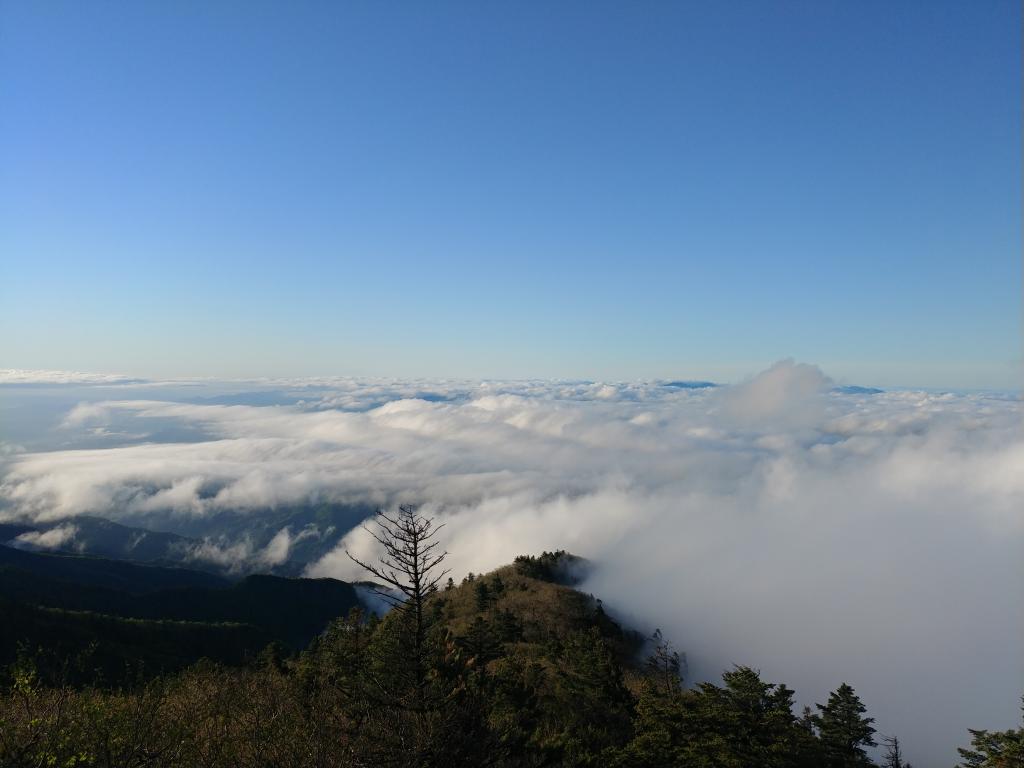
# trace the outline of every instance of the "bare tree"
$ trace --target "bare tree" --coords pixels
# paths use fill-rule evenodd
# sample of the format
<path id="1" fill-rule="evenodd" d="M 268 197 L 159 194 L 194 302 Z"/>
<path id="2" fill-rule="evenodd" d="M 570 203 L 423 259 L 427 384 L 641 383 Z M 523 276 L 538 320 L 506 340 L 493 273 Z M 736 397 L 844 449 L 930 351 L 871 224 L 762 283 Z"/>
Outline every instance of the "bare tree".
<path id="1" fill-rule="evenodd" d="M 883 738 L 883 742 L 886 748 L 886 752 L 884 757 L 883 768 L 910 768 L 910 764 L 903 762 L 903 756 L 898 737 L 894 735 Z"/>
<path id="2" fill-rule="evenodd" d="M 449 569 L 437 570 L 448 554 L 445 550 L 438 553 L 439 542 L 434 538 L 444 525 L 434 527 L 433 520 L 419 514 L 413 505 L 401 505 L 396 514 L 378 510 L 376 517 L 377 530 L 363 527 L 384 549 L 376 563 L 363 562 L 346 550 L 347 557 L 385 584 L 385 589 L 375 588 L 375 592 L 398 612 L 411 620 L 413 646 L 411 650 L 417 687 L 422 689 L 426 676 L 424 657 L 427 627 L 425 603 L 429 595 L 435 591 L 439 582 L 449 573 Z"/>
<path id="3" fill-rule="evenodd" d="M 683 678 L 685 673 L 686 659 L 673 649 L 671 643 L 665 640 L 660 629 L 656 629 L 650 640 L 653 645 L 652 653 L 646 660 L 645 666 L 651 681 L 659 692 L 670 696 L 679 694 L 682 690 Z"/>

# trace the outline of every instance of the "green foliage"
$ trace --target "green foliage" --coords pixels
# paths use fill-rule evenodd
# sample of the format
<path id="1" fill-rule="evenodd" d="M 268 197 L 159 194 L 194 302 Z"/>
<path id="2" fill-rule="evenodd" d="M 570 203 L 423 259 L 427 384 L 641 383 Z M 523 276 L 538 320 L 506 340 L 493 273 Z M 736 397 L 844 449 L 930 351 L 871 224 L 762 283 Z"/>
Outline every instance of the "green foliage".
<path id="1" fill-rule="evenodd" d="M 46 650 L 36 659 L 42 678 L 78 684 L 91 683 L 122 684 L 142 674 L 148 676 L 179 670 L 204 657 L 236 666 L 251 661 L 272 639 L 289 647 L 285 654 L 303 649 L 333 618 L 359 603 L 353 586 L 333 579 L 288 579 L 271 576 L 252 576 L 235 583 L 202 572 L 118 562 L 102 558 L 29 553 L 0 545 L 0 666 L 12 663 L 19 643 Z"/>
<path id="2" fill-rule="evenodd" d="M 816 766 L 816 741 L 793 724 L 786 694 L 778 695 L 783 686 L 772 692 L 772 686 L 759 681 L 737 680 L 735 675 L 745 676 L 750 672 L 741 668 L 733 673 L 723 689 L 709 684 L 698 691 L 668 695 L 652 686 L 642 690 L 637 707 L 636 736 L 623 753 L 618 764 L 633 766 Z"/>
<path id="3" fill-rule="evenodd" d="M 74 678 L 47 661 L 48 675 L 29 665 L 15 668 L 0 702 L 3 737 L 1 765 L 303 766 L 308 765 L 599 765 L 631 738 L 634 698 L 624 681 L 623 664 L 633 653 L 632 639 L 588 596 L 552 582 L 531 579 L 507 569 L 425 596 L 419 618 L 411 611 L 393 611 L 381 620 L 355 611 L 333 622 L 296 658 L 279 642 L 251 655 L 248 665 L 229 667 L 206 661 L 179 673 L 147 682 L 141 677 Z M 158 623 L 91 614 L 83 621 L 132 626 L 136 635 L 111 646 L 112 631 L 98 631 L 100 653 L 152 654 L 162 641 L 181 643 L 179 622 Z M 59 649 L 60 626 L 39 642 Z M 70 612 L 32 608 L 66 619 Z M 18 618 L 18 633 L 28 624 Z"/>
<path id="4" fill-rule="evenodd" d="M 544 552 L 539 556 L 522 555 L 515 558 L 514 567 L 518 573 L 529 578 L 567 585 L 578 583 L 580 574 L 584 561 L 580 558 L 570 554 L 563 550 L 558 550 L 553 552 Z"/>
<path id="5" fill-rule="evenodd" d="M 554 721 L 560 732 L 558 739 L 567 765 L 583 765 L 600 764 L 600 759 L 605 750 L 623 745 L 631 735 L 632 697 L 623 682 L 622 671 L 612 651 L 604 640 L 597 626 L 569 637 L 557 659 L 557 674 L 554 679 L 552 712 Z"/>
<path id="6" fill-rule="evenodd" d="M 138 766 L 232 768 L 331 766 L 495 766 L 502 768 L 553 766 L 607 766 L 614 768 L 810 768 L 871 765 L 864 750 L 873 744 L 874 728 L 854 690 L 843 683 L 815 713 L 794 714 L 792 690 L 742 665 L 724 673 L 720 682 L 684 688 L 685 660 L 658 631 L 647 645 L 646 658 L 640 658 L 641 639 L 619 625 L 597 600 L 554 580 L 565 553 L 549 553 L 424 595 L 419 613 L 396 610 L 379 619 L 356 608 L 331 622 L 300 654 L 264 635 L 263 651 L 182 666 L 168 665 L 171 674 L 83 674 L 124 654 L 146 657 L 147 670 L 168 647 L 208 648 L 186 638 L 191 630 L 180 622 L 137 621 L 90 614 L 78 619 L 99 640 L 77 659 L 60 640 L 61 624 L 14 658 L 0 692 L 0 766 Z M 1023 730 L 973 731 L 971 748 L 962 750 L 963 768 L 1022 766 Z M 14 613 L 20 632 L 33 614 Z M 907 768 L 898 755 L 888 755 L 888 765 Z M 65 619 L 70 612 L 32 608 Z M 53 653 L 31 651 L 40 644 Z"/>
<path id="7" fill-rule="evenodd" d="M 15 578 L 24 580 L 24 574 L 31 574 L 32 579 L 40 578 L 60 581 L 66 584 L 116 590 L 136 594 L 182 587 L 203 587 L 212 588 L 229 586 L 230 582 L 220 577 L 204 572 L 182 568 L 147 565 L 99 557 L 31 552 L 0 545 L 0 577 L 12 573 Z M 21 586 L 27 588 L 34 585 L 23 580 Z"/>
<path id="8" fill-rule="evenodd" d="M 644 665 L 649 684 L 653 685 L 666 695 L 671 695 L 679 692 L 682 687 L 685 661 L 664 638 L 660 629 L 656 629 L 651 639 L 653 648 Z"/>
<path id="9" fill-rule="evenodd" d="M 234 584 L 216 582 L 210 586 L 192 584 L 194 572 L 134 565 L 131 575 L 139 575 L 139 585 L 161 585 L 144 591 L 68 581 L 38 570 L 55 563 L 58 576 L 66 573 L 68 560 L 80 568 L 87 564 L 107 580 L 112 566 L 102 559 L 53 556 L 40 556 L 32 571 L 12 567 L 0 568 L 0 599 L 73 611 L 86 611 L 125 618 L 156 619 L 211 623 L 231 622 L 252 625 L 297 650 L 303 648 L 336 616 L 347 611 L 359 602 L 352 585 L 332 579 L 292 579 L 262 575 L 250 576 Z M 169 581 L 173 577 L 183 578 L 183 584 L 176 585 Z M 0 554 L 9 548 L 0 546 Z"/>
<path id="10" fill-rule="evenodd" d="M 474 591 L 475 601 L 475 607 L 478 612 L 482 612 L 487 610 L 491 602 L 490 592 L 486 582 L 482 579 L 475 583 Z"/>
<path id="11" fill-rule="evenodd" d="M 268 633 L 253 626 L 234 623 L 206 623 L 177 621 L 128 619 L 89 612 L 67 611 L 10 602 L 0 599 L 0 665 L 13 663 L 19 646 L 42 650 L 36 660 L 40 676 L 49 682 L 122 684 L 139 675 L 179 670 L 205 657 L 237 665 L 253 657 L 273 638 Z"/>
<path id="12" fill-rule="evenodd" d="M 1017 729 L 1011 729 L 1004 731 L 994 731 L 970 729 L 971 744 L 969 749 L 959 748 L 962 768 L 1024 768 L 1024 727 Z"/>
<path id="13" fill-rule="evenodd" d="M 825 705 L 818 704 L 819 714 L 814 717 L 813 721 L 819 732 L 825 755 L 825 765 L 829 768 L 854 768 L 873 765 L 865 751 L 865 747 L 875 746 L 873 718 L 863 716 L 866 709 L 852 687 L 843 682 L 831 695 Z"/>

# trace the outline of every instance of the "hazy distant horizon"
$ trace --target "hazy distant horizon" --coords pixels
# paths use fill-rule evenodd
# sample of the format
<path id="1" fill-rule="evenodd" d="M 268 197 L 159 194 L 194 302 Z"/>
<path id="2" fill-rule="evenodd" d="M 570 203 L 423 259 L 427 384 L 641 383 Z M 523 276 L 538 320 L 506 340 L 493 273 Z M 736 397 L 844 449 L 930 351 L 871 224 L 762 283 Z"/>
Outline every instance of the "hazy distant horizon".
<path id="1" fill-rule="evenodd" d="M 116 5 L 6 2 L 0 76 L 6 118 L 0 125 L 0 366 L 112 371 L 151 377 L 353 375 L 621 380 L 700 377 L 735 382 L 786 357 L 816 362 L 838 381 L 876 386 L 1015 388 L 1021 386 L 1021 144 L 1020 3 L 828 4 L 671 3 L 637 8 L 615 2 L 570 0 L 555 7 L 539 4 L 220 3 L 215 6 L 154 4 L 127 14 Z"/>
<path id="2" fill-rule="evenodd" d="M 592 376 L 576 375 L 554 376 L 442 375 L 408 375 L 373 373 L 301 373 L 286 375 L 241 375 L 235 376 L 186 374 L 165 376 L 139 373 L 130 374 L 120 370 L 75 370 L 65 367 L 48 368 L 10 367 L 0 368 L 0 386 L 63 386 L 67 385 L 128 386 L 183 385 L 191 383 L 232 385 L 251 383 L 263 386 L 293 382 L 299 384 L 329 383 L 340 381 L 410 381 L 437 382 L 539 381 L 560 382 L 609 383 L 700 382 L 719 386 L 739 384 L 775 362 L 769 361 L 758 365 L 690 366 L 683 369 L 686 373 L 665 373 L 653 376 Z M 927 384 L 845 376 L 830 376 L 837 387 L 858 387 L 936 392 L 1024 394 L 1024 383 L 1011 381 L 1005 385 L 976 386 L 944 382 Z M 731 375 L 712 376 L 699 371 L 731 372 Z"/>

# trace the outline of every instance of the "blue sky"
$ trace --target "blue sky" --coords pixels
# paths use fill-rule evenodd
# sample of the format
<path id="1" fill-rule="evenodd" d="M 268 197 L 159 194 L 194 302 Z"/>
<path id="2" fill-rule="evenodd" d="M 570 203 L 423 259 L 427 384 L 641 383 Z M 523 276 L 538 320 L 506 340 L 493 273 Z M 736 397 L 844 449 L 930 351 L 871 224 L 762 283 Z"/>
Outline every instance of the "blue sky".
<path id="1" fill-rule="evenodd" d="M 0 366 L 115 371 L 138 375 L 376 375 L 734 379 L 785 356 L 814 362 L 842 381 L 864 384 L 1007 388 L 1019 385 L 1021 319 L 1020 4 L 1016 2 L 587 2 L 551 3 L 148 3 L 6 2 L 0 16 Z"/>

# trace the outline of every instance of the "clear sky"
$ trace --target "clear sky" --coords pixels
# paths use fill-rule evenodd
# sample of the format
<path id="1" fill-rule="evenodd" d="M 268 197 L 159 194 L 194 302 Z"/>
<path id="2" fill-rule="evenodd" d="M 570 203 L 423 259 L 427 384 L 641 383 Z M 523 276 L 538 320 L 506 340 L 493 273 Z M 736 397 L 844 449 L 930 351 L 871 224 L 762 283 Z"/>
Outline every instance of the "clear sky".
<path id="1" fill-rule="evenodd" d="M 784 356 L 810 361 L 847 383 L 1006 388 L 1019 384 L 1021 319 L 1021 6 L 1016 0 L 899 2 L 274 2 L 8 2 L 0 6 L 0 367 L 60 368 L 133 374 L 235 376 L 347 374 L 609 378 L 694 377 L 730 380 Z"/>

